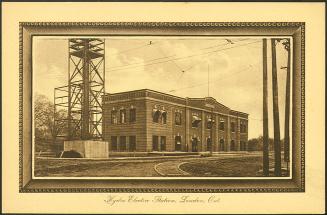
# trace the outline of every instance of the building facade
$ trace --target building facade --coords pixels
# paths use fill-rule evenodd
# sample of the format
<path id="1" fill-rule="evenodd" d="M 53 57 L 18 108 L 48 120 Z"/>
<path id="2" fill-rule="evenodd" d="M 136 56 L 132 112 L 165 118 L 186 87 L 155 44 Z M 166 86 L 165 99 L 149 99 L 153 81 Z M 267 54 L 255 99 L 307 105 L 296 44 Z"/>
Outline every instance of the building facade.
<path id="1" fill-rule="evenodd" d="M 144 152 L 167 151 L 197 152 L 210 151 L 216 152 L 223 151 L 244 151 L 247 149 L 248 131 L 248 114 L 233 110 L 219 103 L 213 97 L 197 98 L 183 98 L 147 89 L 133 91 L 110 94 L 106 94 L 103 98 L 103 139 L 109 142 L 109 151 L 116 151 L 120 152 L 127 151 Z"/>

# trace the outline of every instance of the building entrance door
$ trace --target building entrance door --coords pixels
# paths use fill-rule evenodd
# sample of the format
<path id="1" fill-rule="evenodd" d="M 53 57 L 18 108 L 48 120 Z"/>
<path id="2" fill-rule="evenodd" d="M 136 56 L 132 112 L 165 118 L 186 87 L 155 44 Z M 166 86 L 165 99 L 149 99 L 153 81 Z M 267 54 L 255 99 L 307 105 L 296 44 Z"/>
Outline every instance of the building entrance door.
<path id="1" fill-rule="evenodd" d="M 181 151 L 181 136 L 176 136 L 175 139 L 175 151 Z"/>
<path id="2" fill-rule="evenodd" d="M 197 152 L 198 150 L 198 142 L 196 138 L 192 138 L 192 152 Z"/>

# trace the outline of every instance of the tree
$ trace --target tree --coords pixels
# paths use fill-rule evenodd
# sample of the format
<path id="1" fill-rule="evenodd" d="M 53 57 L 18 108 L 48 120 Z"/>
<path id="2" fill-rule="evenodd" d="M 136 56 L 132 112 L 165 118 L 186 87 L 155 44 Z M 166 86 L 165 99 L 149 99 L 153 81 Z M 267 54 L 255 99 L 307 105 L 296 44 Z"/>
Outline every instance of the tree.
<path id="1" fill-rule="evenodd" d="M 68 116 L 65 110 L 59 110 L 54 113 L 54 104 L 44 95 L 40 94 L 36 94 L 35 96 L 34 107 L 34 116 L 35 138 L 38 139 L 43 139 L 52 140 L 54 143 L 56 140 L 56 138 L 59 131 L 60 127 L 54 125 L 54 117 L 57 119 L 64 119 Z"/>
<path id="2" fill-rule="evenodd" d="M 259 143 L 261 138 L 262 140 L 262 137 L 258 137 L 260 138 L 253 138 L 249 140 L 248 141 L 248 151 L 258 151 L 259 149 Z"/>
<path id="3" fill-rule="evenodd" d="M 248 151 L 262 151 L 263 149 L 263 136 L 259 136 L 258 138 L 253 138 L 248 140 Z M 268 144 L 269 146 L 269 151 L 273 151 L 274 149 L 274 140 L 273 138 L 269 138 Z"/>

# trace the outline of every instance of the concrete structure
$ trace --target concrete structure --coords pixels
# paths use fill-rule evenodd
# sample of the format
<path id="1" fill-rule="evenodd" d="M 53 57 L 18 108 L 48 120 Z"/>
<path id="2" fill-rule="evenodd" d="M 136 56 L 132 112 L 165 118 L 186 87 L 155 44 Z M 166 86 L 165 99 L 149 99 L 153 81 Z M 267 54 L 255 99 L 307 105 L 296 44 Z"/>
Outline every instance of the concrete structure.
<path id="1" fill-rule="evenodd" d="M 103 139 L 109 142 L 109 151 L 131 151 L 142 152 L 165 151 L 202 152 L 203 151 L 238 151 L 246 150 L 248 137 L 248 114 L 233 110 L 221 104 L 211 97 L 201 98 L 183 98 L 147 89 L 111 94 L 106 94 L 103 98 Z"/>
<path id="2" fill-rule="evenodd" d="M 85 158 L 108 158 L 109 156 L 109 147 L 108 142 L 103 141 L 85 140 L 75 140 L 73 141 L 64 141 L 64 151 L 67 151 L 74 150 L 78 152 Z"/>

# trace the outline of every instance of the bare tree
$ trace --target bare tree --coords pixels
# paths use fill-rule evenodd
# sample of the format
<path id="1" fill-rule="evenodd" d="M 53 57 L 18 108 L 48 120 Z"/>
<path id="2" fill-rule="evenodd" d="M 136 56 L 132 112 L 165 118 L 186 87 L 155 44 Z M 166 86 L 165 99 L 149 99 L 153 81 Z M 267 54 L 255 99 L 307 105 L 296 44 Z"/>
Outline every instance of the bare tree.
<path id="1" fill-rule="evenodd" d="M 54 113 L 54 104 L 44 95 L 40 94 L 36 94 L 35 96 L 34 105 L 34 118 L 35 134 L 35 138 L 42 139 L 50 139 L 54 142 L 56 141 L 56 137 L 59 131 L 60 127 L 54 125 L 54 116 L 58 119 L 62 119 L 66 118 L 67 114 L 65 110 L 59 110 Z"/>

